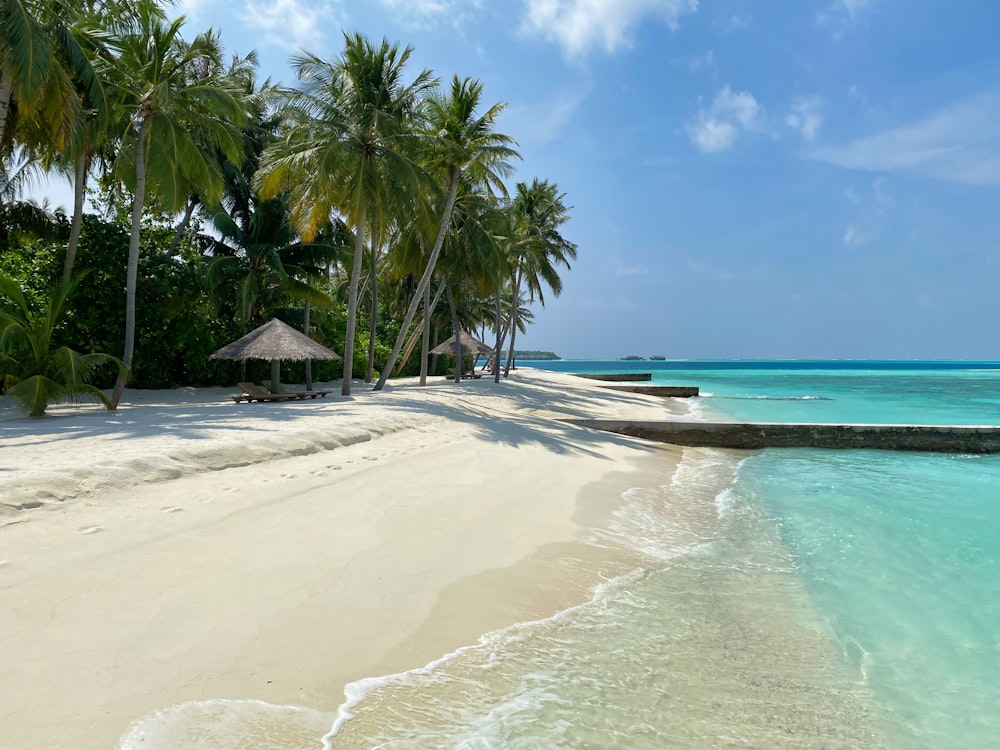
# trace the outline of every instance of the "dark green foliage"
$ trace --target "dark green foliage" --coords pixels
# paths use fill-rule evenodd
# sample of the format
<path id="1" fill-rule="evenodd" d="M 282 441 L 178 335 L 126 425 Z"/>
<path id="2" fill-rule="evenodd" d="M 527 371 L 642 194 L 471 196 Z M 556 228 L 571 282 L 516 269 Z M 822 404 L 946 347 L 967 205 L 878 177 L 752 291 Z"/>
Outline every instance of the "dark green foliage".
<path id="1" fill-rule="evenodd" d="M 208 359 L 213 351 L 238 336 L 236 322 L 218 318 L 204 290 L 204 267 L 199 257 L 189 250 L 183 257 L 171 257 L 164 253 L 172 236 L 171 230 L 151 228 L 146 234 L 140 258 L 138 287 L 137 334 L 140 345 L 130 379 L 131 388 L 161 388 L 184 384 L 230 384 L 236 379 L 232 364 Z M 76 290 L 71 307 L 57 333 L 57 339 L 82 352 L 121 352 L 123 348 L 125 275 L 129 236 L 123 225 L 103 221 L 93 216 L 85 216 L 77 267 L 89 271 Z M 38 243 L 20 251 L 10 251 L 0 258 L 0 265 L 17 281 L 29 299 L 37 299 L 59 276 L 64 245 Z M 101 374 L 98 384 L 107 388 L 116 374 L 109 369 Z"/>
<path id="2" fill-rule="evenodd" d="M 97 352 L 81 354 L 67 346 L 59 346 L 55 341 L 70 297 L 79 283 L 79 277 L 61 282 L 52 288 L 41 306 L 30 305 L 16 281 L 0 273 L 0 390 L 12 397 L 33 417 L 41 417 L 49 405 L 65 398 L 87 397 L 101 402 L 111 411 L 112 405 L 102 392 L 92 384 L 99 367 L 109 365 L 119 372 L 124 370 L 122 363 L 109 355 Z"/>
<path id="3" fill-rule="evenodd" d="M 553 352 L 541 350 L 515 350 L 514 355 L 515 359 L 530 360 L 558 360 L 562 358 Z"/>

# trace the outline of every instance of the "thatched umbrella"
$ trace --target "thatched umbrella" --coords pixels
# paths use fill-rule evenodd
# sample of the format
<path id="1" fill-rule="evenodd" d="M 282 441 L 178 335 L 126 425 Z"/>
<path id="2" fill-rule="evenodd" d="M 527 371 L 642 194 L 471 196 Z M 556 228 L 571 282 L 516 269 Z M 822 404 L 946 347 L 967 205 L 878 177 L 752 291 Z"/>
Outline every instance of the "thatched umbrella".
<path id="1" fill-rule="evenodd" d="M 340 356 L 333 351 L 277 319 L 272 320 L 213 353 L 209 358 L 235 360 L 262 359 L 271 361 L 272 390 L 278 390 L 280 378 L 280 360 L 291 360 L 300 361 L 309 359 L 330 360 L 341 360 Z"/>
<path id="2" fill-rule="evenodd" d="M 477 356 L 483 354 L 493 353 L 493 348 L 464 331 L 460 331 L 459 336 L 459 342 L 461 349 L 460 355 L 473 354 Z M 453 336 L 429 351 L 433 354 L 454 354 L 455 346 L 455 336 Z"/>

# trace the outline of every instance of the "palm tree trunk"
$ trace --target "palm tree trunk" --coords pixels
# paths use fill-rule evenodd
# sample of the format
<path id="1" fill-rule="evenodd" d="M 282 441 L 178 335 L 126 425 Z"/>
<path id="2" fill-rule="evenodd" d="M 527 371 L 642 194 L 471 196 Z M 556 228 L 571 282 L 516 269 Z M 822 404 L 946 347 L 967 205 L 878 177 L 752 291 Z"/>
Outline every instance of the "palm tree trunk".
<path id="1" fill-rule="evenodd" d="M 425 288 L 429 285 L 437 259 L 440 254 L 450 222 L 457 194 L 460 170 L 456 168 L 453 172 L 446 203 L 438 235 L 427 265 L 408 308 L 404 320 L 389 358 L 374 389 L 376 391 L 382 390 L 402 347 L 417 309 L 423 297 Z"/>
<path id="2" fill-rule="evenodd" d="M 454 348 L 454 357 L 455 361 L 454 380 L 456 384 L 460 382 L 464 366 L 460 336 L 460 326 L 457 309 L 449 283 L 445 282 L 447 298 L 450 310 L 452 323 L 453 332 L 455 337 Z"/>
<path id="3" fill-rule="evenodd" d="M 7 116 L 9 111 L 12 92 L 12 81 L 8 76 L 0 72 L 0 142 L 4 142 L 5 129 Z"/>
<path id="4" fill-rule="evenodd" d="M 358 300 L 358 290 L 363 261 L 366 214 L 365 208 L 362 204 L 355 238 L 354 261 L 349 284 L 348 314 L 344 352 L 344 360 L 342 386 L 342 396 L 351 396 L 351 382 L 353 375 L 353 362 Z"/>
<path id="5" fill-rule="evenodd" d="M 169 248 L 168 255 L 172 257 L 175 253 L 181 237 L 187 229 L 198 202 L 197 196 L 192 195 L 189 199 L 185 208 L 185 212 L 182 220 L 178 225 L 176 229 Z"/>
<path id="6" fill-rule="evenodd" d="M 307 391 L 312 391 L 312 359 L 305 359 L 305 387 Z M 310 323 L 310 319 L 311 303 L 307 299 L 304 304 L 304 314 L 303 333 L 309 337 Z"/>
<path id="7" fill-rule="evenodd" d="M 75 167 L 74 192 L 74 208 L 62 279 L 69 280 L 72 274 L 82 229 L 82 216 L 89 162 L 89 156 L 84 149 L 78 156 Z"/>
<path id="8" fill-rule="evenodd" d="M 437 374 L 438 354 L 433 354 L 431 357 L 429 369 L 431 373 Z M 435 347 L 439 341 L 437 326 L 434 326 L 432 333 L 431 340 L 434 344 Z"/>
<path id="9" fill-rule="evenodd" d="M 424 291 L 423 310 L 423 323 L 421 356 L 420 375 L 419 385 L 422 387 L 426 385 L 428 370 L 428 356 L 430 345 L 430 332 L 431 304 L 430 285 L 428 284 Z"/>
<path id="10" fill-rule="evenodd" d="M 136 181 L 132 212 L 129 251 L 127 266 L 126 311 L 126 324 L 123 360 L 124 370 L 118 377 L 110 400 L 112 410 L 116 410 L 123 394 L 126 381 L 130 373 L 134 351 L 135 327 L 135 309 L 141 220 L 145 194 L 146 176 L 145 153 L 145 142 L 151 126 L 151 120 L 144 116 L 136 145 Z"/>
<path id="11" fill-rule="evenodd" d="M 501 288 L 498 286 L 496 293 L 495 307 L 496 329 L 496 343 L 494 353 L 492 358 L 493 364 L 493 376 L 495 385 L 500 383 L 500 353 L 503 340 L 502 333 L 502 318 L 501 295 Z"/>
<path id="12" fill-rule="evenodd" d="M 365 383 L 371 383 L 373 379 L 376 336 L 376 330 L 378 315 L 378 289 L 376 268 L 377 264 L 377 255 L 374 245 L 371 250 L 371 303 L 370 326 Z"/>
<path id="13" fill-rule="evenodd" d="M 504 378 L 508 377 L 513 363 L 514 353 L 514 347 L 517 329 L 516 322 L 517 309 L 519 297 L 519 291 L 521 280 L 520 270 L 515 276 L 513 280 L 511 308 L 508 325 L 510 333 L 510 341 L 504 373 Z"/>

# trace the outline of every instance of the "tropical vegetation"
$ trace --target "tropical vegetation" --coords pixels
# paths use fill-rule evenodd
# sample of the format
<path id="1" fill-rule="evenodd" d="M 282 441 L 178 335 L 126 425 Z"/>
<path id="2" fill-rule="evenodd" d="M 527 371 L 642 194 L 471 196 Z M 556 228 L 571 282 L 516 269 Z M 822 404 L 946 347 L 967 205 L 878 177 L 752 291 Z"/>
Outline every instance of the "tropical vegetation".
<path id="1" fill-rule="evenodd" d="M 459 329 L 468 330 L 512 358 L 517 333 L 524 332 L 547 294 L 558 294 L 577 247 L 561 234 L 570 210 L 556 183 L 540 179 L 508 185 L 518 154 L 515 136 L 499 129 L 504 104 L 485 101 L 483 82 L 454 75 L 444 86 L 430 70 L 410 70 L 411 47 L 345 33 L 341 52 L 328 60 L 304 50 L 290 60 L 297 80 L 287 86 L 258 79 L 256 53 L 226 54 L 220 36 L 210 30 L 191 35 L 169 2 L 152 0 L 5 0 L 0 11 L 0 268 L 3 272 L 3 386 L 15 398 L 35 389 L 26 406 L 35 415 L 63 396 L 85 393 L 116 407 L 125 388 L 230 383 L 242 376 L 263 378 L 265 364 L 209 361 L 210 352 L 276 316 L 344 355 L 344 362 L 284 363 L 282 381 L 341 378 L 348 396 L 356 373 L 380 391 L 391 376 L 420 373 L 422 384 L 436 365 L 428 351 Z M 53 171 L 64 173 L 74 186 L 74 205 L 68 214 L 25 198 L 32 176 Z M 493 367 L 496 381 L 510 370 L 506 367 Z M 99 352 L 122 352 L 119 360 Z"/>

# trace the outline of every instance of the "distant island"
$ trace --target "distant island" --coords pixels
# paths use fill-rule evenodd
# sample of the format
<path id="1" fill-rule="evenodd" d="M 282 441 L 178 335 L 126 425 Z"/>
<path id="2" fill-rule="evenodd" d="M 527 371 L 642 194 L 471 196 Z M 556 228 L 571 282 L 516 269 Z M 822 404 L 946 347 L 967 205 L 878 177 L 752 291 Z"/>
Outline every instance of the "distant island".
<path id="1" fill-rule="evenodd" d="M 529 350 L 515 350 L 514 355 L 514 360 L 558 360 L 562 358 L 552 351 Z"/>
<path id="2" fill-rule="evenodd" d="M 640 361 L 646 358 L 636 355 L 629 355 L 621 358 L 622 361 Z"/>
<path id="3" fill-rule="evenodd" d="M 652 355 L 651 357 L 650 355 L 650 360 L 659 361 L 665 361 L 666 357 L 663 355 Z"/>

